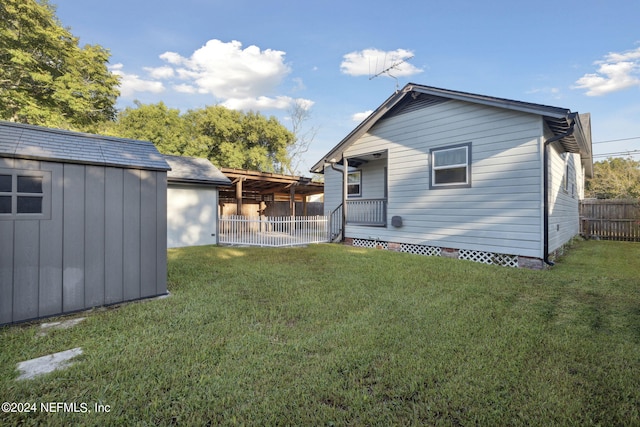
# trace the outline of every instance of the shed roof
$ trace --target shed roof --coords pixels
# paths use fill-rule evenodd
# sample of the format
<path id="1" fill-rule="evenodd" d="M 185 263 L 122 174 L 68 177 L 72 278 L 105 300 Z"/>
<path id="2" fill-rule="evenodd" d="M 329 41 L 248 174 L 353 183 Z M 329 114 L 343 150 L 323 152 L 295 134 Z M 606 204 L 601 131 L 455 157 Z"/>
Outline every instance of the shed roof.
<path id="1" fill-rule="evenodd" d="M 14 158 L 100 165 L 127 168 L 155 170 L 169 170 L 169 166 L 152 142 L 83 133 L 10 122 L 0 121 L 0 157 L 9 157 Z"/>
<path id="2" fill-rule="evenodd" d="M 167 173 L 168 182 L 192 183 L 218 185 L 231 185 L 231 181 L 216 167 L 208 160 L 203 158 L 180 156 L 164 155 L 165 159 L 172 169 Z"/>
<path id="3" fill-rule="evenodd" d="M 590 116 L 586 115 L 581 115 L 568 109 L 483 95 L 438 88 L 411 83 L 407 83 L 403 89 L 393 94 L 318 162 L 311 168 L 312 172 L 319 173 L 323 171 L 324 164 L 333 159 L 339 160 L 345 150 L 358 139 L 372 128 L 378 121 L 409 103 L 418 101 L 418 105 L 424 106 L 433 103 L 452 99 L 511 110 L 540 115 L 554 135 L 562 138 L 558 140 L 567 152 L 580 153 L 589 175 L 592 169 L 592 153 L 590 127 Z"/>

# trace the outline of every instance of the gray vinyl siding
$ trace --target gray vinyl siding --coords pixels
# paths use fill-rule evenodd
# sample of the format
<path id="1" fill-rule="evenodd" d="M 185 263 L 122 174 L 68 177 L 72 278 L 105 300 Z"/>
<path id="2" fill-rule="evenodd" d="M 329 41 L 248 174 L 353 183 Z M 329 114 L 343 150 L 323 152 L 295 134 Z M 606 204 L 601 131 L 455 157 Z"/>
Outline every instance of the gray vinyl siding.
<path id="1" fill-rule="evenodd" d="M 327 165 L 324 170 L 324 214 L 328 215 L 342 203 L 342 174 L 339 172 L 334 170 L 329 166 Z M 336 166 L 339 168 L 342 166 Z"/>
<path id="2" fill-rule="evenodd" d="M 388 203 L 387 218 L 400 215 L 403 219 L 403 228 L 394 228 L 389 224 L 383 228 L 346 225 L 346 237 L 359 238 L 375 238 L 388 241 L 494 252 L 535 257 L 542 257 L 542 154 L 541 150 L 543 127 L 541 116 L 456 101 L 449 101 L 440 104 L 381 120 L 347 150 L 346 157 L 352 157 L 388 149 Z M 471 142 L 472 150 L 472 188 L 448 188 L 429 189 L 429 149 Z M 330 210 L 334 199 L 330 194 L 336 186 L 334 179 L 341 179 L 339 174 L 325 175 L 326 210 Z M 383 177 L 382 164 L 374 162 L 362 166 L 363 175 L 376 174 Z"/>
<path id="3" fill-rule="evenodd" d="M 578 184 L 581 172 L 580 154 L 566 154 L 566 161 L 562 156 L 559 145 L 553 143 L 549 150 L 549 167 L 550 171 L 549 188 L 549 252 L 555 251 L 579 233 L 579 208 L 580 190 Z M 564 187 L 564 177 L 566 172 L 565 161 L 568 166 L 568 185 L 566 191 Z"/>
<path id="4" fill-rule="evenodd" d="M 50 198 L 51 218 L 41 219 L 0 219 L 0 324 L 16 322 L 71 312 L 88 308 L 166 293 L 166 172 L 31 160 L 0 158 L 0 168 L 49 171 L 51 175 Z"/>

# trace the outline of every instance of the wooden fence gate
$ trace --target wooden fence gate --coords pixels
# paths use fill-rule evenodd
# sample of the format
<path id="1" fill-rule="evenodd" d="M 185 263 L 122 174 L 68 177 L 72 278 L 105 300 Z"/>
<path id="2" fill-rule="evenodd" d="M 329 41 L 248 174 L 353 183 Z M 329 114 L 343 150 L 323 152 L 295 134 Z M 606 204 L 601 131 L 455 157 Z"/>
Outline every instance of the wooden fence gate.
<path id="1" fill-rule="evenodd" d="M 596 239 L 640 242 L 640 200 L 633 200 L 611 199 L 606 200 L 592 199 L 588 199 L 580 201 L 580 220 L 581 234 L 586 238 L 592 238 Z"/>

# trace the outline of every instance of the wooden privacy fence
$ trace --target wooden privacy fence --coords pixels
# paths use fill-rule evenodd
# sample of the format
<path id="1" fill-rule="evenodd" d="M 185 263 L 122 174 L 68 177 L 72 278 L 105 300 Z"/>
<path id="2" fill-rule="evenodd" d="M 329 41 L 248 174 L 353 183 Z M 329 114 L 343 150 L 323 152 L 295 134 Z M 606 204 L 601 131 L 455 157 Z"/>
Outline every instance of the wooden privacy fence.
<path id="1" fill-rule="evenodd" d="M 640 242 L 640 200 L 624 200 L 614 199 L 608 200 L 588 199 L 580 202 L 580 219 L 581 233 L 584 237 L 607 240 L 630 241 Z"/>
<path id="2" fill-rule="evenodd" d="M 327 216 L 317 216 L 295 217 L 288 216 L 278 217 L 250 217 L 234 215 L 220 217 L 219 223 L 219 243 L 231 245 L 265 246 L 276 247 L 302 245 L 314 243 L 329 242 L 329 220 Z"/>

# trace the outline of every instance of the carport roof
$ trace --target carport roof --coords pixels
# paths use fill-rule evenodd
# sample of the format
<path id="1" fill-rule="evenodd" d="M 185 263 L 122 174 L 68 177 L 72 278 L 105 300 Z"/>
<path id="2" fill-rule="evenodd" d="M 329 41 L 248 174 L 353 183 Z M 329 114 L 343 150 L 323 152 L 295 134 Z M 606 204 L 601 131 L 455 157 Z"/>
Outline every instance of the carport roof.
<path id="1" fill-rule="evenodd" d="M 0 157 L 5 157 L 34 160 L 55 161 L 66 163 L 76 163 L 127 168 L 167 171 L 170 167 L 151 142 L 82 133 L 3 121 L 0 121 Z"/>
<path id="2" fill-rule="evenodd" d="M 311 178 L 273 173 L 230 168 L 223 168 L 220 171 L 235 183 L 239 180 L 242 180 L 243 193 L 248 194 L 258 194 L 262 195 L 269 194 L 278 194 L 290 193 L 291 187 L 295 186 L 294 193 L 305 195 L 322 194 L 324 191 L 324 183 L 312 182 Z"/>

